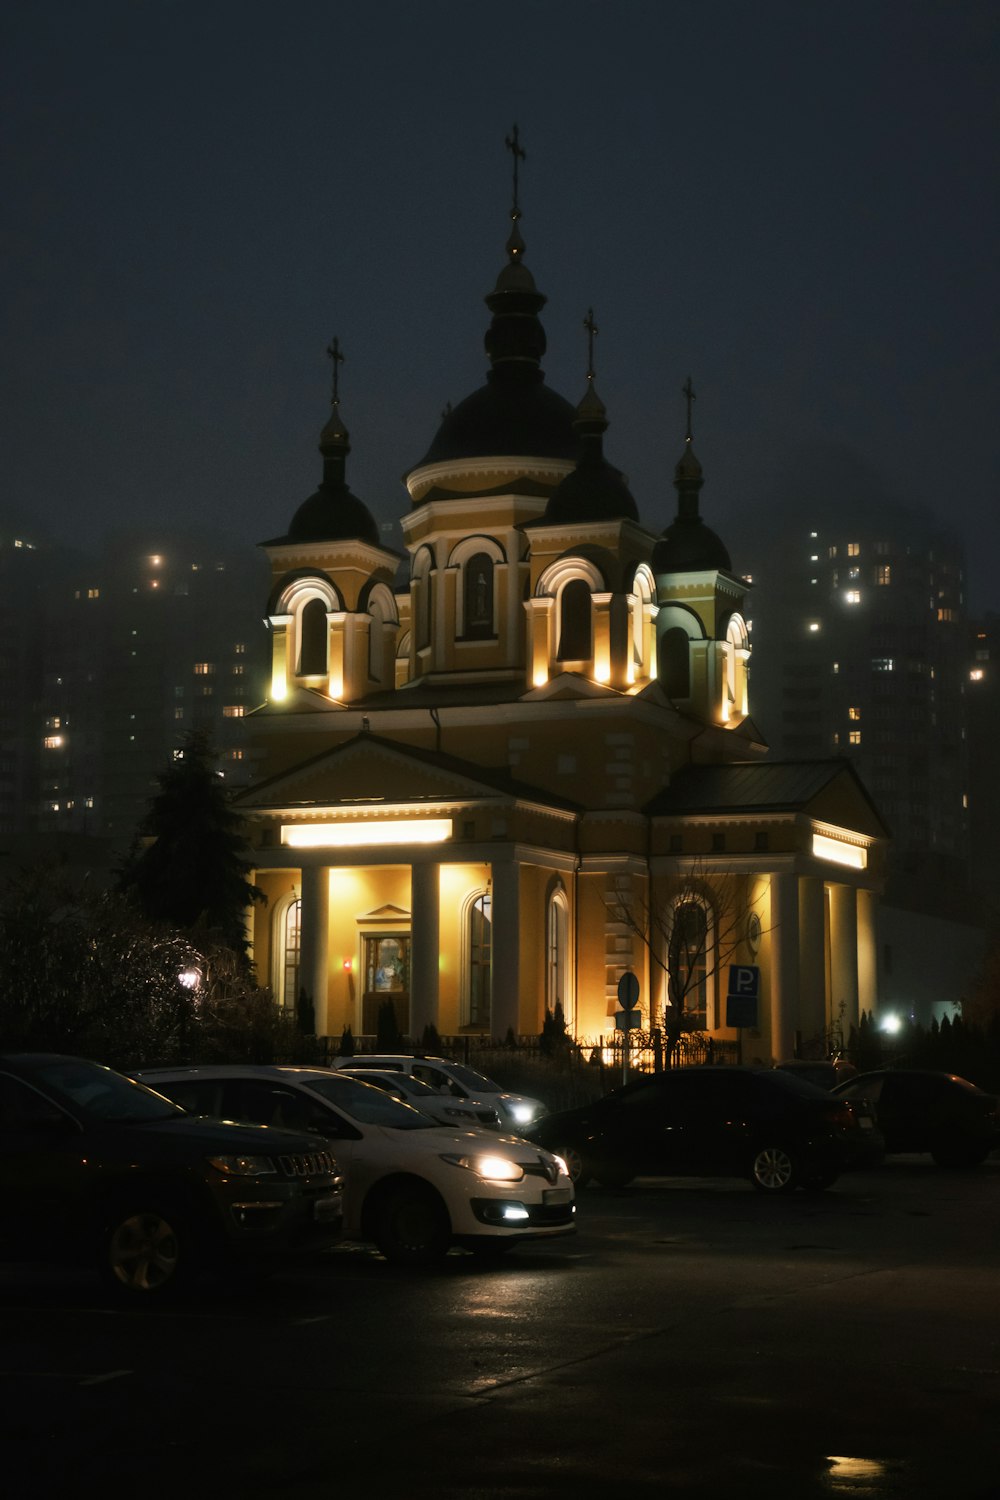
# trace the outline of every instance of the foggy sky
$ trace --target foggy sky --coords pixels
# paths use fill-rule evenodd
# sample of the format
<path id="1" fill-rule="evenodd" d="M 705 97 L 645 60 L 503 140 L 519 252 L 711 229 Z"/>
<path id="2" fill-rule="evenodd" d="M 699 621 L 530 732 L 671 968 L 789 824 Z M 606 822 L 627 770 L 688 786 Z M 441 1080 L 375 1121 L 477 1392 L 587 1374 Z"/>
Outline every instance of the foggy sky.
<path id="1" fill-rule="evenodd" d="M 810 483 L 802 454 L 849 450 L 889 497 L 930 507 L 966 534 L 973 606 L 1000 608 L 997 466 L 997 187 L 1000 10 L 977 0 L 832 0 L 494 4 L 219 0 L 7 0 L 1 9 L 4 280 L 3 497 L 0 516 L 76 543 L 130 523 L 212 524 L 251 544 L 280 533 L 321 476 L 317 439 L 329 409 L 329 338 L 342 340 L 341 409 L 352 438 L 348 482 L 381 522 L 396 519 L 409 504 L 400 476 L 426 452 L 442 412 L 484 381 L 488 293 L 503 263 L 512 183 L 504 139 L 516 119 L 528 154 L 520 179 L 526 262 L 546 295 L 547 380 L 572 402 L 585 390 L 587 308 L 595 309 L 597 388 L 608 410 L 607 456 L 627 473 L 645 523 L 659 532 L 674 515 L 673 467 L 684 445 L 683 379 L 695 382 L 694 443 L 706 473 L 702 512 L 720 534 L 751 505 Z"/>

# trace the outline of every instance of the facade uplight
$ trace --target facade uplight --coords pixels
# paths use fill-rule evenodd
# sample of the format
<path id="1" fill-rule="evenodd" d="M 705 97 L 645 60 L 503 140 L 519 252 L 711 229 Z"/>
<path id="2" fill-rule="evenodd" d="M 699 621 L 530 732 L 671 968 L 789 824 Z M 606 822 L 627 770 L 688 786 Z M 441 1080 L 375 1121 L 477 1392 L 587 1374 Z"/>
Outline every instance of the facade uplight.
<path id="1" fill-rule="evenodd" d="M 281 825 L 281 845 L 292 848 L 337 848 L 382 845 L 426 844 L 443 842 L 451 837 L 454 823 L 451 819 L 432 819 L 402 818 L 393 820 L 363 820 L 341 823 L 317 823 Z"/>

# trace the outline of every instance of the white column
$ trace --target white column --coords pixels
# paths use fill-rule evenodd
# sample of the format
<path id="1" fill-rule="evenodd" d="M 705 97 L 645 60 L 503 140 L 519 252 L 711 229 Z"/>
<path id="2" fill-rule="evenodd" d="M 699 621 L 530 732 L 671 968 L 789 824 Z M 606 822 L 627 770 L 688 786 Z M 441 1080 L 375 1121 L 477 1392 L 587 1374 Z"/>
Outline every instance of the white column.
<path id="1" fill-rule="evenodd" d="M 874 892 L 866 890 L 857 890 L 858 1012 L 866 1011 L 870 1014 L 877 1009 L 878 999 L 877 974 L 877 899 Z"/>
<path id="2" fill-rule="evenodd" d="M 771 950 L 771 998 L 770 1011 L 772 1060 L 778 1061 L 790 1058 L 793 1054 L 796 1023 L 796 1000 L 799 977 L 799 910 L 798 877 L 794 874 L 772 875 L 770 892 Z"/>
<path id="3" fill-rule="evenodd" d="M 502 862 L 493 861 L 492 910 L 493 921 L 491 1030 L 494 1038 L 504 1041 L 509 1028 L 516 1037 L 520 1034 L 520 951 L 519 866 L 513 860 Z"/>
<path id="4" fill-rule="evenodd" d="M 439 919 L 440 895 L 440 866 L 435 862 L 414 864 L 411 868 L 411 977 L 409 1034 L 418 1045 L 426 1026 L 439 1024 L 439 963 L 440 941 Z"/>
<path id="5" fill-rule="evenodd" d="M 859 1018 L 858 941 L 856 894 L 854 888 L 843 884 L 830 886 L 831 912 L 831 1001 L 834 1018 L 840 1015 L 843 1002 L 843 1024 L 845 1039 Z"/>
<path id="6" fill-rule="evenodd" d="M 328 988 L 328 965 L 330 885 L 329 870 L 325 865 L 309 865 L 302 868 L 302 898 L 299 985 L 313 1001 L 316 1035 L 327 1036 Z"/>
<path id="7" fill-rule="evenodd" d="M 824 883 L 822 877 L 808 876 L 799 879 L 799 1001 L 796 1025 L 805 1044 L 814 1043 L 825 1034 L 827 1023 L 826 1000 L 825 925 L 825 900 Z"/>

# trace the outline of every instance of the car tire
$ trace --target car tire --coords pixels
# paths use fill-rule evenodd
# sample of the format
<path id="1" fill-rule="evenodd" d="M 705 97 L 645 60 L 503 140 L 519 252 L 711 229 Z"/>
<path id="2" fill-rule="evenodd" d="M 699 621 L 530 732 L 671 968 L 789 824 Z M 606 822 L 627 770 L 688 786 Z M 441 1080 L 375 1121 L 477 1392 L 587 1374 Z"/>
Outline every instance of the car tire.
<path id="1" fill-rule="evenodd" d="M 972 1147 L 968 1146 L 951 1145 L 949 1146 L 940 1146 L 932 1150 L 931 1154 L 935 1164 L 944 1169 L 958 1169 L 982 1166 L 990 1152 L 990 1148 L 981 1146 Z"/>
<path id="2" fill-rule="evenodd" d="M 554 1154 L 560 1156 L 565 1163 L 570 1178 L 576 1188 L 582 1188 L 587 1184 L 593 1174 L 589 1161 L 573 1146 L 565 1145 L 554 1148 Z"/>
<path id="3" fill-rule="evenodd" d="M 178 1293 L 192 1281 L 198 1269 L 198 1258 L 194 1233 L 183 1210 L 177 1204 L 155 1199 L 123 1200 L 115 1205 L 107 1216 L 101 1240 L 99 1269 L 105 1284 L 117 1295 L 139 1300 L 162 1300 Z"/>
<path id="4" fill-rule="evenodd" d="M 756 1190 L 771 1195 L 790 1192 L 800 1185 L 800 1175 L 794 1156 L 780 1144 L 770 1143 L 756 1148 L 750 1162 L 750 1180 Z"/>
<path id="5" fill-rule="evenodd" d="M 452 1238 L 450 1221 L 445 1205 L 430 1188 L 415 1184 L 392 1188 L 387 1192 L 376 1207 L 374 1239 L 378 1249 L 388 1261 L 399 1265 L 422 1266 L 430 1265 L 442 1259 L 448 1250 Z"/>

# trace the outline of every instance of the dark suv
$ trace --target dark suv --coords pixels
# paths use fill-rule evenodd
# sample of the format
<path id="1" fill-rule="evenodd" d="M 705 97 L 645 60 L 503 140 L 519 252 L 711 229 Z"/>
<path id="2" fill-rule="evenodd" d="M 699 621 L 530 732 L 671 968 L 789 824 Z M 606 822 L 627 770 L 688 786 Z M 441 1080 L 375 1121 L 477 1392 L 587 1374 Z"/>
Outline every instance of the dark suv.
<path id="1" fill-rule="evenodd" d="M 113 1289 L 139 1297 L 162 1295 L 190 1281 L 201 1269 L 270 1264 L 291 1254 L 327 1248 L 341 1239 L 344 1182 L 330 1153 L 309 1136 L 261 1126 L 237 1126 L 197 1119 L 152 1090 L 94 1062 L 51 1054 L 0 1055 L 0 1260 L 95 1264 Z"/>

